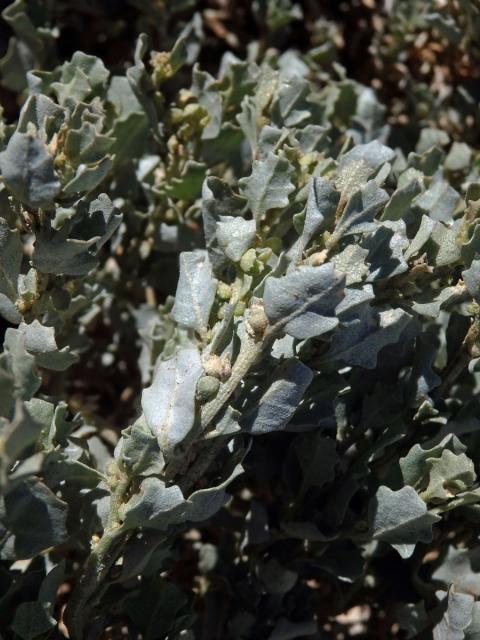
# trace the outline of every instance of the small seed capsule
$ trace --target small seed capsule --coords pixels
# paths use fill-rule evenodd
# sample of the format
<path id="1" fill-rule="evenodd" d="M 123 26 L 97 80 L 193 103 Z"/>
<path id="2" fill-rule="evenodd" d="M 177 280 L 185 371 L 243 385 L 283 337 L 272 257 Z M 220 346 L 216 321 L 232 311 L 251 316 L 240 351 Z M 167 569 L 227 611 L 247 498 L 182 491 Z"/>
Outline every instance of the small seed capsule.
<path id="1" fill-rule="evenodd" d="M 230 361 L 228 357 L 221 357 L 217 355 L 211 355 L 204 361 L 203 366 L 206 376 L 210 376 L 218 379 L 222 381 L 226 380 L 230 377 L 231 373 L 231 366 Z"/>
<path id="2" fill-rule="evenodd" d="M 196 394 L 198 399 L 201 403 L 205 403 L 215 397 L 217 393 L 220 386 L 220 381 L 218 378 L 208 375 L 201 377 L 198 381 L 196 389 Z"/>
<path id="3" fill-rule="evenodd" d="M 250 335 L 257 337 L 263 335 L 269 323 L 268 318 L 266 314 L 262 303 L 254 303 L 248 310 L 246 317 L 246 327 Z"/>

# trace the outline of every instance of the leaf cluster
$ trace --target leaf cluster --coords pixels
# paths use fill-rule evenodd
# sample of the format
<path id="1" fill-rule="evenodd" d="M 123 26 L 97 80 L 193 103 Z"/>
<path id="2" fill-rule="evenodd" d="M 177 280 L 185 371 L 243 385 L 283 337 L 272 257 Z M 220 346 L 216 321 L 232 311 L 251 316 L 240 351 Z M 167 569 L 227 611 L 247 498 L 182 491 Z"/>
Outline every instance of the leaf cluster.
<path id="1" fill-rule="evenodd" d="M 2 15 L 14 33 L 0 67 L 3 88 L 22 99 L 18 115 L 2 118 L 0 133 L 0 313 L 4 330 L 0 367 L 0 632 L 9 639 L 141 637 L 147 640 L 205 638 L 264 639 L 365 637 L 476 638 L 480 633 L 477 523 L 480 515 L 478 390 L 480 349 L 480 185 L 478 148 L 453 115 L 450 93 L 437 102 L 428 87 L 429 117 L 396 119 L 398 96 L 384 104 L 342 64 L 339 24 L 291 0 L 264 0 L 216 11 L 197 2 L 139 3 L 93 9 L 100 21 L 86 41 L 99 50 L 61 55 L 59 45 L 81 8 L 68 15 L 65 3 L 14 1 Z M 392 56 L 409 55 L 411 43 L 441 33 L 442 44 L 471 59 L 475 56 L 476 3 L 453 3 L 449 14 L 434 13 L 421 1 L 394 4 L 379 12 L 373 41 L 386 71 Z M 102 39 L 118 45 L 110 10 L 130 39 L 116 62 L 100 57 Z M 258 38 L 242 51 L 238 38 L 246 15 L 254 16 Z M 309 46 L 294 46 L 296 29 L 309 30 Z M 416 102 L 419 88 L 413 80 L 406 94 Z M 218 65 L 203 61 L 211 50 L 218 52 Z M 132 34 L 123 21 L 134 15 Z M 241 17 L 235 36 L 232 18 Z"/>

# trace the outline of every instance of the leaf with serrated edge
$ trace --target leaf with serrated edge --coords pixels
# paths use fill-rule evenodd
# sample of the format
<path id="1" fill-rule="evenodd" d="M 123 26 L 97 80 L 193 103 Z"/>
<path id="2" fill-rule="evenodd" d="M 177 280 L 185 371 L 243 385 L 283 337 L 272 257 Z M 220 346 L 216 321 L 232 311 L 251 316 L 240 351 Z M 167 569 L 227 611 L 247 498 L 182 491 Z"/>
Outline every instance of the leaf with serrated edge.
<path id="1" fill-rule="evenodd" d="M 7 186 L 20 201 L 34 208 L 43 207 L 52 207 L 54 199 L 60 191 L 60 182 L 54 170 L 53 159 L 46 147 L 42 142 L 29 133 L 14 133 L 10 139 L 6 149 L 0 156 L 0 167 L 3 178 Z"/>
<path id="2" fill-rule="evenodd" d="M 261 220 L 268 210 L 286 207 L 289 202 L 289 195 L 294 191 L 294 186 L 291 181 L 293 169 L 287 159 L 279 157 L 270 152 L 265 159 L 254 162 L 251 175 L 239 181 L 242 191 L 248 200 L 248 204 L 256 220 Z"/>
<path id="3" fill-rule="evenodd" d="M 438 516 L 428 513 L 426 505 L 411 486 L 406 486 L 395 492 L 385 486 L 380 486 L 370 506 L 369 515 L 373 537 L 391 544 L 403 558 L 407 558 L 413 553 L 416 542 L 429 542 L 432 538 L 432 525 L 440 520 Z"/>

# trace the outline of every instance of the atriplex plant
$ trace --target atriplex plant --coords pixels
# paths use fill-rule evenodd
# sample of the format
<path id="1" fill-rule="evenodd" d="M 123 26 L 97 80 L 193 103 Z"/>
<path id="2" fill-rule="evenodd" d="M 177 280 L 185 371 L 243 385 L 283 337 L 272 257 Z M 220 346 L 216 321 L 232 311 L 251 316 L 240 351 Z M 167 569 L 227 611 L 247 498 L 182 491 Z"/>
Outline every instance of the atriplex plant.
<path id="1" fill-rule="evenodd" d="M 55 71 L 28 73 L 29 94 L 15 126 L 3 124 L 0 238 L 0 314 L 9 324 L 0 361 L 1 536 L 4 594 L 0 600 L 0 629 L 16 639 L 43 638 L 67 628 L 71 638 L 100 638 L 108 627 L 146 638 L 193 638 L 197 623 L 183 588 L 194 581 L 176 576 L 177 556 L 194 547 L 201 560 L 193 571 L 205 600 L 206 638 L 227 627 L 231 638 L 295 638 L 329 632 L 332 617 L 361 602 L 386 612 L 410 638 L 434 625 L 437 639 L 480 635 L 480 583 L 474 527 L 480 513 L 480 496 L 474 462 L 478 454 L 478 359 L 480 355 L 480 185 L 474 150 L 433 128 L 424 129 L 416 151 L 406 155 L 387 146 L 388 129 L 373 91 L 347 79 L 338 65 L 329 76 L 321 72 L 315 56 L 270 53 L 244 61 L 225 53 L 217 79 L 195 66 L 189 88 L 175 86 L 178 72 L 198 56 L 199 24 L 194 17 L 170 52 L 151 52 L 143 35 L 126 76 L 111 76 L 100 59 L 79 52 Z M 125 345 L 135 340 L 135 326 L 142 341 L 138 367 L 144 389 L 132 425 L 120 413 L 122 437 L 82 400 L 76 377 L 108 375 L 109 367 L 128 368 Z M 231 624 L 208 621 L 218 610 L 208 603 L 217 573 L 229 586 Z M 169 289 L 158 261 L 180 253 L 176 295 L 158 306 L 156 296 Z M 388 585 L 383 565 L 403 571 L 405 588 Z M 226 530 L 225 540 L 215 539 L 215 530 Z"/>

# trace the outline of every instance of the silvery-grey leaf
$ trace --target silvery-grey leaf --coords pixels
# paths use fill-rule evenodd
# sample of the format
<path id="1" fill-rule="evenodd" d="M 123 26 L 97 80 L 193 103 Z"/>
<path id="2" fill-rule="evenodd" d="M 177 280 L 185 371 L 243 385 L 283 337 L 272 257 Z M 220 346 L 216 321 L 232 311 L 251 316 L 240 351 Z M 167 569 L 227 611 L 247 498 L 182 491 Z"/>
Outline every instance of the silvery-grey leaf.
<path id="1" fill-rule="evenodd" d="M 437 146 L 433 146 L 429 149 L 421 154 L 411 152 L 408 154 L 407 163 L 409 168 L 413 168 L 430 177 L 435 175 L 438 171 L 444 158 L 445 154 L 443 150 Z"/>
<path id="2" fill-rule="evenodd" d="M 448 594 L 448 602 L 446 610 L 441 621 L 433 628 L 433 640 L 464 640 L 466 637 L 465 632 L 472 620 L 474 601 L 474 595 L 456 592 L 455 587 L 452 587 Z"/>
<path id="3" fill-rule="evenodd" d="M 283 275 L 287 272 L 290 267 L 293 268 L 294 266 L 291 262 L 290 258 L 286 252 L 281 252 L 276 261 L 272 266 L 271 264 L 271 269 L 253 290 L 253 294 L 260 299 L 263 296 L 266 283 L 270 278 L 275 278 Z"/>
<path id="4" fill-rule="evenodd" d="M 114 106 L 116 113 L 120 116 L 124 118 L 133 113 L 141 113 L 143 108 L 132 90 L 127 78 L 123 76 L 113 76 L 109 84 L 107 91 L 107 99 L 110 104 Z"/>
<path id="5" fill-rule="evenodd" d="M 467 170 L 470 167 L 472 154 L 472 150 L 470 146 L 465 143 L 454 141 L 450 150 L 445 160 L 445 170 L 454 172 Z"/>
<path id="6" fill-rule="evenodd" d="M 454 301 L 459 299 L 463 296 L 464 290 L 461 285 L 455 285 L 440 290 L 440 294 L 435 290 L 426 294 L 430 297 L 419 295 L 414 303 L 413 302 L 412 308 L 415 312 L 421 315 L 436 318 L 441 310 L 446 307 Z"/>
<path id="7" fill-rule="evenodd" d="M 420 252 L 429 239 L 432 231 L 435 226 L 435 221 L 426 215 L 422 215 L 422 217 L 419 228 L 415 236 L 412 240 L 407 250 L 405 251 L 404 256 L 407 261 L 412 257 Z"/>
<path id="8" fill-rule="evenodd" d="M 215 299 L 217 284 L 217 280 L 213 277 L 212 270 L 207 251 L 201 250 L 197 250 L 190 252 L 183 252 L 180 256 L 180 273 L 175 300 L 171 315 L 181 325 L 192 328 L 201 333 L 207 330 L 211 308 Z"/>
<path id="9" fill-rule="evenodd" d="M 368 250 L 361 247 L 357 244 L 350 244 L 341 252 L 332 256 L 331 261 L 334 264 L 335 270 L 346 275 L 346 285 L 355 284 L 361 282 L 369 271 L 369 267 L 364 263 L 368 255 Z"/>
<path id="10" fill-rule="evenodd" d="M 446 147 L 450 142 L 450 138 L 447 132 L 439 128 L 433 127 L 423 127 L 420 133 L 419 139 L 415 147 L 415 153 L 422 154 L 435 146 L 439 148 Z"/>
<path id="11" fill-rule="evenodd" d="M 45 144 L 29 133 L 16 133 L 11 136 L 6 149 L 0 155 L 0 168 L 4 181 L 11 192 L 23 203 L 34 208 L 42 207 L 47 208 L 52 206 L 54 199 L 60 191 L 60 182 L 54 170 L 53 159 Z"/>
<path id="12" fill-rule="evenodd" d="M 291 358 L 280 365 L 266 391 L 258 401 L 258 405 L 241 419 L 240 424 L 243 430 L 256 435 L 284 429 L 294 414 L 303 396 L 313 377 L 312 370 L 296 358 Z"/>
<path id="13" fill-rule="evenodd" d="M 28 352 L 35 356 L 36 362 L 41 367 L 58 371 L 62 371 L 66 369 L 78 359 L 75 355 L 71 354 L 68 346 L 61 349 L 58 348 L 55 338 L 55 331 L 53 327 L 47 327 L 42 325 L 36 318 L 32 323 L 28 324 L 22 322 L 18 329 L 23 333 L 25 341 L 25 347 Z"/>
<path id="14" fill-rule="evenodd" d="M 214 271 L 217 274 L 230 265 L 229 261 L 218 245 L 216 233 L 218 222 L 221 216 L 236 216 L 242 214 L 246 206 L 246 200 L 242 197 L 234 193 L 229 185 L 225 182 L 217 178 L 209 177 L 205 179 L 202 189 L 202 209 L 203 229 L 205 237 L 205 242 Z"/>
<path id="15" fill-rule="evenodd" d="M 39 131 L 44 131 L 47 136 L 49 136 L 58 130 L 66 117 L 67 112 L 62 106 L 58 105 L 45 95 L 41 94 L 29 96 L 21 110 L 17 127 L 17 131 L 21 133 L 27 133 L 27 125 L 32 122 Z"/>
<path id="16" fill-rule="evenodd" d="M 367 282 L 371 282 L 396 276 L 408 270 L 408 266 L 403 256 L 403 251 L 408 247 L 409 243 L 406 234 L 405 224 L 403 220 L 396 221 L 385 221 L 370 235 L 363 240 L 362 247 L 368 250 L 368 256 L 366 260 L 370 266 L 370 272 L 367 278 Z"/>
<path id="17" fill-rule="evenodd" d="M 462 272 L 462 277 L 466 286 L 468 291 L 475 301 L 480 302 L 480 259 L 474 259 L 468 269 Z"/>
<path id="18" fill-rule="evenodd" d="M 411 209 L 412 200 L 421 192 L 421 184 L 419 179 L 414 179 L 403 186 L 399 186 L 395 192 L 392 195 L 381 216 L 382 220 L 392 220 L 392 221 L 401 219 L 406 220 Z"/>
<path id="19" fill-rule="evenodd" d="M 15 412 L 12 420 L 2 427 L 2 455 L 5 462 L 12 464 L 18 460 L 22 452 L 36 442 L 44 425 L 42 420 L 38 420 L 38 416 L 29 411 L 28 403 L 22 403 L 18 402 L 15 407 Z"/>
<path id="20" fill-rule="evenodd" d="M 222 118 L 222 95 L 218 90 L 217 81 L 208 73 L 199 69 L 198 65 L 196 65 L 193 72 L 192 92 L 197 96 L 199 103 L 207 110 L 209 117 L 208 125 L 203 129 L 202 135 L 202 139 L 207 140 L 215 138 L 219 134 Z"/>
<path id="21" fill-rule="evenodd" d="M 77 193 L 94 191 L 106 177 L 112 168 L 113 167 L 113 163 L 110 157 L 106 157 L 94 165 L 89 165 L 81 164 L 77 169 L 76 174 L 63 188 L 64 193 L 68 195 L 72 195 Z"/>
<path id="22" fill-rule="evenodd" d="M 465 453 L 455 453 L 445 448 L 439 457 L 427 460 L 428 485 L 421 494 L 422 498 L 428 502 L 443 502 L 462 492 L 469 490 L 472 486 L 476 479 L 473 462 Z"/>
<path id="23" fill-rule="evenodd" d="M 442 181 L 438 181 L 433 183 L 429 189 L 415 198 L 414 204 L 427 213 L 433 220 L 445 222 L 451 222 L 453 218 L 453 214 L 460 200 L 460 196 L 458 192 L 446 182 Z"/>
<path id="24" fill-rule="evenodd" d="M 331 141 L 328 135 L 329 128 L 314 124 L 308 124 L 301 129 L 295 131 L 295 138 L 300 148 L 303 153 L 308 153 L 312 151 L 320 151 L 329 146 Z"/>
<path id="25" fill-rule="evenodd" d="M 450 585 L 454 585 L 457 590 L 465 593 L 469 593 L 476 596 L 480 595 L 480 574 L 472 568 L 472 561 L 475 562 L 475 555 L 469 548 L 457 548 L 449 546 L 446 556 L 442 563 L 435 571 L 432 575 L 432 579 L 444 582 L 447 589 Z"/>
<path id="26" fill-rule="evenodd" d="M 286 207 L 289 202 L 289 196 L 295 188 L 291 181 L 294 169 L 286 158 L 280 157 L 270 152 L 265 159 L 254 161 L 251 175 L 240 180 L 239 184 L 248 201 L 248 205 L 255 219 L 260 222 L 268 210 Z"/>
<path id="27" fill-rule="evenodd" d="M 231 344 L 233 333 L 234 307 L 231 303 L 224 306 L 224 314 L 222 320 L 216 323 L 212 328 L 212 336 L 210 341 L 203 351 L 203 356 L 204 358 L 212 354 L 219 354 Z"/>
<path id="28" fill-rule="evenodd" d="M 395 492 L 385 486 L 380 486 L 369 507 L 369 520 L 374 539 L 381 540 L 389 543 L 398 551 L 402 558 L 407 558 L 411 556 L 417 542 L 430 542 L 432 538 L 432 525 L 441 519 L 437 516 L 429 513 L 425 504 L 412 487 L 406 486 Z"/>
<path id="29" fill-rule="evenodd" d="M 411 319 L 410 314 L 399 308 L 380 311 L 373 310 L 368 304 L 358 305 L 358 309 L 345 315 L 340 315 L 340 320 L 346 325 L 341 327 L 334 336 L 330 348 L 324 356 L 323 361 L 333 358 L 337 358 L 350 365 L 360 366 L 371 370 L 376 366 L 378 354 L 386 345 L 396 343 Z"/>
<path id="30" fill-rule="evenodd" d="M 160 138 L 157 111 L 153 96 L 155 90 L 150 75 L 147 71 L 143 60 L 148 48 L 148 37 L 145 33 L 141 33 L 138 38 L 135 48 L 134 57 L 134 64 L 126 70 L 126 77 L 135 96 L 141 105 L 148 118 L 153 134 L 158 141 Z"/>
<path id="31" fill-rule="evenodd" d="M 279 128 L 274 126 L 266 125 L 260 131 L 258 142 L 258 155 L 260 159 L 265 159 L 269 153 L 274 153 L 281 148 L 289 136 L 289 129 L 285 128 Z"/>
<path id="32" fill-rule="evenodd" d="M 109 73 L 100 59 L 96 57 L 84 53 L 80 51 L 76 51 L 70 60 L 65 62 L 61 68 L 61 73 L 59 81 L 53 82 L 50 88 L 56 93 L 59 103 L 67 108 L 74 109 L 77 103 L 83 101 L 94 92 L 104 88 L 109 77 Z"/>
<path id="33" fill-rule="evenodd" d="M 433 367 L 437 352 L 435 343 L 436 335 L 434 331 L 426 332 L 420 334 L 416 337 L 414 360 L 410 379 L 407 392 L 412 406 L 417 406 L 423 402 L 427 397 L 431 390 L 440 385 L 441 379 L 435 371 Z"/>
<path id="34" fill-rule="evenodd" d="M 256 235 L 256 224 L 255 220 L 246 220 L 240 217 L 225 216 L 221 216 L 217 225 L 216 232 L 216 236 L 219 246 L 232 261 L 238 262 L 242 256 L 254 243 Z"/>
<path id="35" fill-rule="evenodd" d="M 132 475 L 148 476 L 162 473 L 164 465 L 162 454 L 160 452 L 157 438 L 142 420 L 138 420 L 127 432 L 123 432 L 120 454 L 123 463 L 129 470 Z"/>
<path id="36" fill-rule="evenodd" d="M 383 186 L 390 174 L 392 169 L 391 163 L 385 163 L 378 171 L 374 177 L 373 176 L 373 181 L 379 186 Z"/>
<path id="37" fill-rule="evenodd" d="M 271 325 L 280 330 L 296 338 L 303 339 L 320 335 L 334 328 L 338 323 L 338 319 L 335 314 L 335 310 L 343 297 L 345 278 L 344 274 L 337 274 L 332 264 L 325 264 L 318 267 L 302 266 L 285 276 L 278 278 L 271 277 L 266 280 L 264 294 L 264 308 Z"/>
<path id="38" fill-rule="evenodd" d="M 400 466 L 404 482 L 418 489 L 426 484 L 428 476 L 427 460 L 432 460 L 440 457 L 445 449 L 457 454 L 465 453 L 466 448 L 458 438 L 454 435 L 448 434 L 437 444 L 429 448 L 424 448 L 418 443 L 413 446 L 405 457 L 400 458 Z"/>
<path id="39" fill-rule="evenodd" d="M 179 348 L 173 357 L 165 361 L 159 361 L 156 368 L 151 386 L 145 389 L 142 394 L 142 407 L 148 427 L 157 435 L 161 451 L 165 455 L 171 455 L 174 449 L 189 433 L 194 426 L 195 416 L 195 391 L 197 382 L 203 371 L 199 352 L 194 348 Z"/>
<path id="40" fill-rule="evenodd" d="M 282 337 L 276 340 L 273 345 L 271 350 L 271 354 L 274 358 L 279 359 L 285 359 L 293 357 L 295 355 L 294 348 L 295 343 L 295 339 L 290 336 L 286 334 Z"/>
<path id="41" fill-rule="evenodd" d="M 78 118 L 77 126 L 69 129 L 65 137 L 64 152 L 73 164 L 77 165 L 97 163 L 104 159 L 111 149 L 114 139 L 113 137 L 102 134 L 100 129 L 102 122 L 98 118 L 97 114 L 89 112 L 85 110 Z M 87 114 L 92 121 L 86 120 Z"/>
<path id="42" fill-rule="evenodd" d="M 85 275 L 95 267 L 97 263 L 96 258 L 90 253 L 90 249 L 95 243 L 95 239 L 85 240 L 70 239 L 66 237 L 67 233 L 66 224 L 58 234 L 50 233 L 47 228 L 38 234 L 32 259 L 33 266 L 44 273 L 54 273 L 60 275 L 74 275 L 78 276 Z"/>
<path id="43" fill-rule="evenodd" d="M 184 522 L 183 513 L 185 509 L 185 499 L 180 489 L 177 485 L 166 487 L 164 482 L 155 477 L 148 477 L 143 480 L 140 493 L 134 494 L 130 500 L 122 507 L 123 525 L 126 529 L 133 529 L 141 527 L 155 529 L 163 531 L 167 529 L 170 524 Z"/>
<path id="44" fill-rule="evenodd" d="M 236 119 L 241 128 L 242 131 L 250 146 L 252 153 L 255 153 L 257 146 L 258 131 L 257 130 L 257 114 L 256 105 L 254 97 L 247 95 L 242 100 L 240 112 L 237 114 Z"/>
<path id="45" fill-rule="evenodd" d="M 433 262 L 437 267 L 443 267 L 457 262 L 461 256 L 461 249 L 458 239 L 462 224 L 462 220 L 458 220 L 448 225 L 438 221 L 433 228 L 430 239 L 435 251 Z"/>
<path id="46" fill-rule="evenodd" d="M 308 76 L 310 72 L 309 66 L 302 59 L 297 50 L 287 50 L 281 54 L 278 59 L 279 76 L 281 80 L 290 80 L 294 78 L 304 78 Z M 303 17 L 301 7 L 297 4 L 292 5 L 291 2 L 288 6 L 287 4 L 277 6 L 280 11 L 287 9 L 286 19 L 300 19 Z"/>
<path id="47" fill-rule="evenodd" d="M 6 522 L 10 530 L 15 537 L 15 550 L 18 559 L 30 558 L 50 547 L 63 543 L 68 535 L 66 526 L 67 514 L 67 503 L 60 499 L 42 482 L 36 477 L 18 482 L 5 494 Z M 31 526 L 34 518 L 35 526 Z"/>
<path id="48" fill-rule="evenodd" d="M 88 78 L 89 83 L 92 88 L 96 88 L 105 86 L 110 75 L 108 71 L 100 58 L 85 53 L 81 51 L 77 51 L 73 53 L 71 60 L 64 63 L 61 68 L 61 79 L 63 83 L 69 83 L 75 76 L 76 71 L 80 69 L 85 73 Z"/>
<path id="49" fill-rule="evenodd" d="M 357 100 L 355 120 L 360 123 L 365 134 L 362 140 L 385 139 L 387 136 L 387 131 L 388 127 L 385 124 L 385 113 L 386 109 L 384 105 L 380 103 L 376 93 L 373 89 L 367 86 L 360 85 L 357 89 L 358 95 Z"/>
<path id="50" fill-rule="evenodd" d="M 259 68 L 259 73 L 257 77 L 257 84 L 254 97 L 257 110 L 258 113 L 262 113 L 270 103 L 278 87 L 279 79 L 279 73 L 270 65 L 262 64 Z"/>
<path id="51" fill-rule="evenodd" d="M 213 433 L 222 436 L 232 435 L 239 432 L 241 429 L 239 422 L 242 413 L 228 405 L 221 415 L 215 419 L 215 429 Z"/>
<path id="52" fill-rule="evenodd" d="M 350 321 L 355 320 L 358 314 L 364 306 L 375 299 L 373 288 L 371 284 L 367 284 L 360 287 L 347 287 L 345 290 L 344 297 L 338 306 L 336 311 L 343 324 L 348 325 Z"/>
<path id="53" fill-rule="evenodd" d="M 25 400 L 29 400 L 40 387 L 41 380 L 37 374 L 37 370 L 35 366 L 35 357 L 26 351 L 25 344 L 25 337 L 23 333 L 17 329 L 8 328 L 5 333 L 5 337 L 3 347 L 5 356 L 8 358 L 10 372 L 12 372 L 15 386 L 15 395 Z"/>
<path id="54" fill-rule="evenodd" d="M 474 224 L 472 232 L 468 235 L 471 236 L 467 239 L 461 239 L 461 252 L 464 263 L 466 267 L 470 266 L 471 262 L 477 257 L 477 254 L 480 254 L 480 224 Z"/>
<path id="55" fill-rule="evenodd" d="M 388 194 L 382 189 L 373 180 L 368 182 L 365 186 L 351 195 L 339 220 L 332 235 L 329 239 L 327 244 L 333 246 L 343 236 L 364 232 L 372 229 L 374 219 L 389 199 Z"/>
<path id="56" fill-rule="evenodd" d="M 204 36 L 202 19 L 200 13 L 196 12 L 186 24 L 181 31 L 177 40 L 182 42 L 185 52 L 185 62 L 189 65 L 193 65 L 197 59 L 201 49 L 201 44 Z"/>
<path id="57" fill-rule="evenodd" d="M 466 630 L 466 640 L 479 640 L 480 636 L 480 604 L 478 601 L 474 601 L 472 608 L 472 617 L 469 625 Z"/>
<path id="58" fill-rule="evenodd" d="M 187 502 L 184 514 L 185 520 L 194 522 L 201 521 L 209 518 L 213 515 L 229 500 L 230 496 L 226 491 L 226 487 L 237 477 L 243 472 L 243 468 L 239 463 L 223 482 L 218 485 L 198 490 L 191 494 Z"/>
<path id="59" fill-rule="evenodd" d="M 123 216 L 110 200 L 106 194 L 102 193 L 93 201 L 89 203 L 84 200 L 80 200 L 77 205 L 75 215 L 64 223 L 57 232 L 50 226 L 45 225 L 37 235 L 32 256 L 33 266 L 45 273 L 76 275 L 85 275 L 97 264 L 96 254 L 111 237 L 119 227 Z"/>
<path id="60" fill-rule="evenodd" d="M 355 146 L 341 157 L 338 167 L 336 179 L 336 187 L 341 191 L 344 198 L 349 196 L 365 185 L 370 178 L 384 163 L 392 161 L 395 157 L 395 152 L 377 141 L 373 141 L 366 144 L 360 144 Z"/>
<path id="61" fill-rule="evenodd" d="M 12 230 L 4 219 L 0 217 L 0 314 L 9 322 L 16 323 L 21 320 L 21 316 L 15 306 L 15 302 L 17 298 L 17 285 L 22 259 L 23 248 L 18 229 Z"/>
<path id="62" fill-rule="evenodd" d="M 336 191 L 326 179 L 321 177 L 311 177 L 309 192 L 305 212 L 305 219 L 302 233 L 299 239 L 292 248 L 290 253 L 295 262 L 299 262 L 306 247 L 315 234 L 321 230 L 333 220 L 340 198 L 340 193 Z"/>
<path id="63" fill-rule="evenodd" d="M 53 613 L 57 593 L 59 588 L 64 581 L 65 575 L 65 560 L 61 560 L 60 562 L 49 569 L 47 574 L 41 584 L 38 595 L 38 600 L 45 608 L 48 612 Z"/>
<path id="64" fill-rule="evenodd" d="M 311 117 L 312 107 L 307 98 L 310 93 L 310 83 L 306 80 L 295 75 L 287 81 L 282 82 L 278 90 L 277 96 L 272 106 L 272 117 L 275 123 L 280 126 L 293 127 L 299 126 L 303 122 Z"/>
<path id="65" fill-rule="evenodd" d="M 14 304 L 4 293 L 0 292 L 0 317 L 2 317 L 8 322 L 15 324 L 21 321 L 22 316 L 17 310 Z"/>
<path id="66" fill-rule="evenodd" d="M 95 239 L 95 247 L 98 250 L 109 240 L 120 224 L 123 216 L 110 199 L 105 193 L 101 193 L 98 197 L 90 203 L 88 208 L 89 224 L 90 233 Z"/>
<path id="67" fill-rule="evenodd" d="M 33 398 L 25 403 L 25 408 L 36 422 L 42 425 L 42 447 L 45 449 L 51 449 L 58 445 L 66 446 L 68 436 L 82 423 L 78 419 L 70 420 L 67 419 L 68 414 L 66 402 L 60 402 L 56 405 L 39 398 Z"/>

